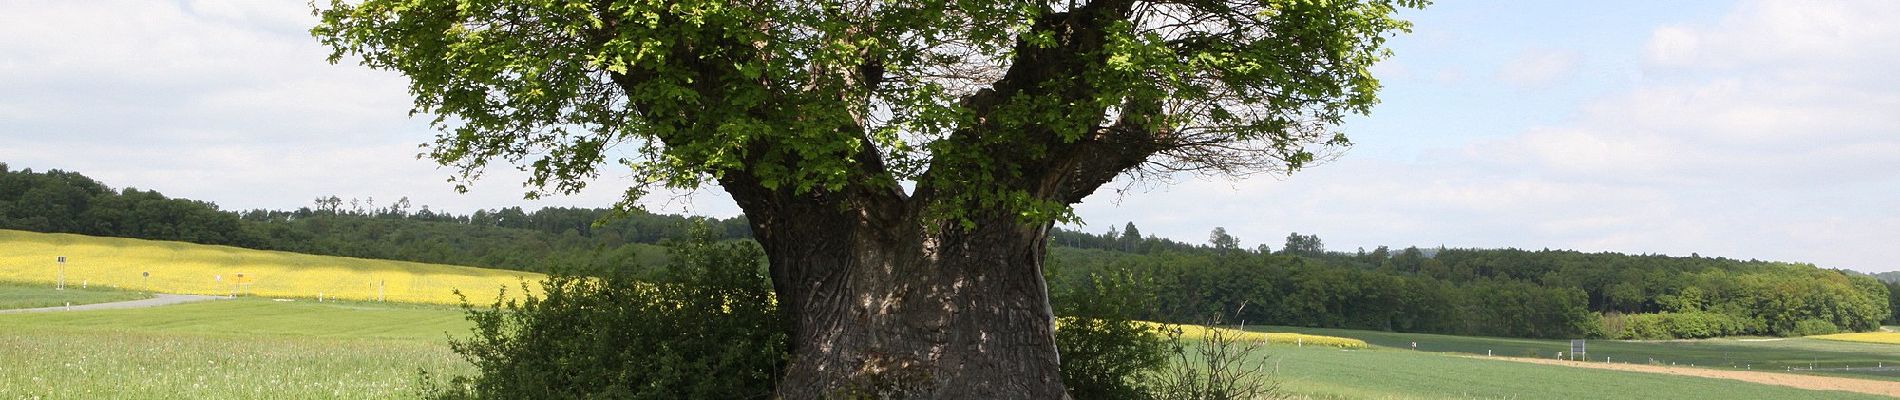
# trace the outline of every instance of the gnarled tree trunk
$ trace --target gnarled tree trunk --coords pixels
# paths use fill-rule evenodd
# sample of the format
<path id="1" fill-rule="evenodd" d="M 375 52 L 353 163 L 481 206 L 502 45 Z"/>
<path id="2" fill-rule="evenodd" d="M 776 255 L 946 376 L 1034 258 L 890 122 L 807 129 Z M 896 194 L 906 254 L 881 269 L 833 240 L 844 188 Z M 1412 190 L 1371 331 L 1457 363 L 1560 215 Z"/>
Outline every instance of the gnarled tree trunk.
<path id="1" fill-rule="evenodd" d="M 847 201 L 817 197 L 753 196 L 733 191 L 751 222 L 756 237 L 768 255 L 781 306 L 790 314 L 792 358 L 777 394 L 782 398 L 1058 399 L 1065 397 L 1052 334 L 1052 317 L 1042 272 L 1049 223 L 1025 224 L 1010 218 L 990 218 L 967 230 L 954 225 L 930 225 L 920 212 L 899 202 Z"/>

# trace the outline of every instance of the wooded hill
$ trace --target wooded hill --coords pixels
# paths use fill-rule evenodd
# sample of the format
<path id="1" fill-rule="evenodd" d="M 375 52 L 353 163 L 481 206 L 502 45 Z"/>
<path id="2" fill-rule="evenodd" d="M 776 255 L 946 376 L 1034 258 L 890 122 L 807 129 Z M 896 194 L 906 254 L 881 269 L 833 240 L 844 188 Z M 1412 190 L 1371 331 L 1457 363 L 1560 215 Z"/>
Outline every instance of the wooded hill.
<path id="1" fill-rule="evenodd" d="M 1055 304 L 1064 315 L 1086 315 L 1111 305 L 1081 304 L 1067 300 L 1091 291 L 1109 291 L 1141 301 L 1111 306 L 1128 308 L 1145 319 L 1199 324 L 1219 312 L 1231 322 L 1519 337 L 1669 338 L 1738 335 L 1792 335 L 1871 330 L 1900 311 L 1900 283 L 1876 281 L 1872 276 L 1796 263 L 1553 250 L 1380 248 L 1350 252 L 1328 251 L 1317 236 L 1292 234 L 1277 252 L 1265 245 L 1245 250 L 1219 227 L 1203 245 L 1145 236 L 1131 223 L 1102 235 L 1058 229 L 1051 236 L 1047 275 Z M 154 191 L 112 188 L 74 172 L 12 170 L 0 163 L 0 229 L 181 241 L 313 254 L 413 261 L 545 272 L 556 269 L 579 272 L 655 264 L 664 254 L 654 243 L 681 235 L 689 222 L 704 222 L 726 239 L 746 239 L 750 232 L 742 218 L 721 219 L 629 212 L 610 219 L 610 210 L 565 208 L 483 210 L 467 215 L 440 213 L 402 199 L 379 206 L 373 199 L 317 198 L 311 206 L 292 210 L 223 211 L 211 202 L 168 198 Z"/>

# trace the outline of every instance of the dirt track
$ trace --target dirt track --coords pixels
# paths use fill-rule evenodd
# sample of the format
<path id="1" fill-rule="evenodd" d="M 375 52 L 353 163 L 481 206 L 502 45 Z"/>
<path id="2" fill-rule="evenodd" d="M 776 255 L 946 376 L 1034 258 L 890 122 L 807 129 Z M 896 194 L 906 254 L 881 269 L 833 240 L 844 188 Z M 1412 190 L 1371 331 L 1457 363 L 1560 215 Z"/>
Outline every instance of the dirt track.
<path id="1" fill-rule="evenodd" d="M 1587 368 L 1680 375 L 1733 380 L 1814 390 L 1844 391 L 1896 397 L 1900 397 L 1900 382 L 1895 382 L 1859 379 L 1754 371 L 1735 371 L 1687 367 L 1572 361 L 1545 359 L 1509 357 L 1486 357 L 1472 356 L 1474 358 Z"/>
<path id="2" fill-rule="evenodd" d="M 67 311 L 74 311 L 135 308 L 150 307 L 175 304 L 211 300 L 226 299 L 227 297 L 219 296 L 165 294 L 156 294 L 154 298 L 137 300 L 79 305 L 22 309 L 10 309 L 0 310 L 0 314 L 17 313 Z"/>

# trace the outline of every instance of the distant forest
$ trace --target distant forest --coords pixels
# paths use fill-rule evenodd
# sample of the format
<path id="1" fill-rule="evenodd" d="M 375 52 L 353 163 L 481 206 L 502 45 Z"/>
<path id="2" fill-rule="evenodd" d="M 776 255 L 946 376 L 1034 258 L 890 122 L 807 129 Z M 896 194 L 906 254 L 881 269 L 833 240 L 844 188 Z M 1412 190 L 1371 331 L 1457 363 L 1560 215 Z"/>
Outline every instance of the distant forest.
<path id="1" fill-rule="evenodd" d="M 1065 315 L 1088 314 L 1092 305 L 1070 300 L 1103 294 L 1143 300 L 1134 311 L 1144 319 L 1199 323 L 1218 313 L 1229 322 L 1536 338 L 1586 337 L 1636 339 L 1692 338 L 1737 335 L 1791 335 L 1871 330 L 1900 318 L 1900 272 L 1873 276 L 1804 264 L 1692 256 L 1678 257 L 1550 250 L 1409 248 L 1342 251 L 1328 250 L 1318 236 L 1291 234 L 1277 251 L 1266 245 L 1245 249 L 1222 228 L 1214 228 L 1207 243 L 1184 243 L 1143 234 L 1133 222 L 1099 235 L 1055 228 L 1046 273 L 1055 307 Z M 157 192 L 127 188 L 118 190 L 74 172 L 11 170 L 0 162 L 0 229 L 166 240 L 314 254 L 413 261 L 545 272 L 557 269 L 581 272 L 610 268 L 650 268 L 666 255 L 655 243 L 681 236 L 690 223 L 704 223 L 725 239 L 745 240 L 750 232 L 743 218 L 719 219 L 593 209 L 565 208 L 479 210 L 466 216 L 437 212 L 401 199 L 378 205 L 373 199 L 315 198 L 310 206 L 291 210 L 226 211 L 209 202 L 168 198 Z"/>

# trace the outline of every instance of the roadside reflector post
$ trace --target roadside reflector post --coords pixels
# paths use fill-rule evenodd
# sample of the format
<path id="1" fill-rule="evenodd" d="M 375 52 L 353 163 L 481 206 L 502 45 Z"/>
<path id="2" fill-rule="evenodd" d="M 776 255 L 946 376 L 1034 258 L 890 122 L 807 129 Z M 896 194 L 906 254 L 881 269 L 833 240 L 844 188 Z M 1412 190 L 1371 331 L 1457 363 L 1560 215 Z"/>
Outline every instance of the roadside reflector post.
<path id="1" fill-rule="evenodd" d="M 57 279 L 56 290 L 63 290 L 65 281 L 64 272 L 64 266 L 66 262 L 66 256 L 57 256 L 56 260 L 57 266 Z"/>

